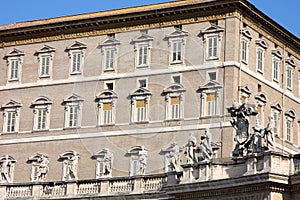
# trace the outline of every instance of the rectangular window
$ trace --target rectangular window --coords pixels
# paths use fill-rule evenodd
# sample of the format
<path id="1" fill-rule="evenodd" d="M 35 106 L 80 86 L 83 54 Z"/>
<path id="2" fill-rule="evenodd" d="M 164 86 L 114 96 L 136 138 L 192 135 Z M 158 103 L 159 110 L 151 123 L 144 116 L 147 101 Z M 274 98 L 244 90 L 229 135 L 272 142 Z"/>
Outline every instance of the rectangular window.
<path id="1" fill-rule="evenodd" d="M 180 117 L 180 101 L 179 97 L 171 97 L 171 111 L 172 111 L 171 115 L 172 113 L 171 118 L 174 119 L 179 119 Z"/>
<path id="2" fill-rule="evenodd" d="M 208 40 L 208 47 L 207 45 L 208 49 L 207 51 L 208 53 L 208 58 L 216 58 L 217 56 L 218 43 L 218 39 L 217 36 L 213 36 L 215 37 L 209 37 Z"/>
<path id="3" fill-rule="evenodd" d="M 107 49 L 105 52 L 105 70 L 113 70 L 114 68 L 114 61 L 115 49 Z"/>
<path id="4" fill-rule="evenodd" d="M 248 52 L 248 41 L 246 39 L 242 39 L 242 61 L 246 62 L 247 64 L 248 58 L 248 54 L 247 56 Z"/>
<path id="5" fill-rule="evenodd" d="M 7 132 L 9 133 L 14 132 L 16 131 L 15 126 L 16 128 L 16 113 L 14 112 L 7 112 Z"/>
<path id="6" fill-rule="evenodd" d="M 173 41 L 172 44 L 172 59 L 171 61 L 173 62 L 182 61 L 182 41 Z"/>
<path id="7" fill-rule="evenodd" d="M 138 80 L 138 87 L 143 88 L 147 88 L 147 79 L 142 79 Z"/>
<path id="8" fill-rule="evenodd" d="M 10 79 L 18 79 L 19 67 L 19 61 L 18 59 L 14 59 L 10 61 Z"/>
<path id="9" fill-rule="evenodd" d="M 263 50 L 262 49 L 258 49 L 257 52 L 257 71 L 262 72 L 263 72 Z"/>
<path id="10" fill-rule="evenodd" d="M 273 64 L 272 62 L 273 66 L 273 80 L 278 82 L 279 80 L 279 61 L 277 59 L 273 59 Z"/>
<path id="11" fill-rule="evenodd" d="M 288 89 L 292 89 L 292 69 L 291 68 L 287 68 L 286 75 L 286 81 L 287 87 Z"/>
<path id="12" fill-rule="evenodd" d="M 37 130 L 42 130 L 46 129 L 46 123 L 47 115 L 47 111 L 44 109 L 38 109 L 37 112 Z"/>
<path id="13" fill-rule="evenodd" d="M 40 72 L 40 76 L 47 76 L 49 75 L 50 67 L 50 58 L 51 60 L 50 56 L 43 56 L 41 57 Z"/>
<path id="14" fill-rule="evenodd" d="M 82 55 L 79 51 L 78 53 L 73 53 L 72 56 L 72 73 L 79 72 L 80 72 L 81 64 L 81 59 Z"/>
<path id="15" fill-rule="evenodd" d="M 137 117 L 137 122 L 145 121 L 146 119 L 146 111 L 145 104 L 145 100 L 136 100 Z"/>
<path id="16" fill-rule="evenodd" d="M 206 94 L 206 98 L 207 110 L 207 115 L 210 116 L 214 116 L 216 112 L 215 113 L 216 105 L 216 98 L 215 94 Z"/>
<path id="17" fill-rule="evenodd" d="M 172 76 L 172 83 L 182 84 L 181 83 L 181 76 L 179 75 L 174 75 L 176 76 Z"/>
<path id="18" fill-rule="evenodd" d="M 103 124 L 112 124 L 112 104 L 110 103 L 104 103 L 103 106 Z"/>
<path id="19" fill-rule="evenodd" d="M 217 73 L 215 72 L 209 72 L 207 73 L 208 77 L 207 77 L 209 81 L 216 80 L 217 78 Z"/>
<path id="20" fill-rule="evenodd" d="M 74 127 L 78 126 L 78 107 L 76 106 L 70 106 L 69 109 L 69 121 L 68 123 L 69 127 Z"/>
<path id="21" fill-rule="evenodd" d="M 287 120 L 286 127 L 286 137 L 287 141 L 291 141 L 291 136 L 292 128 L 292 124 L 290 120 Z"/>
<path id="22" fill-rule="evenodd" d="M 143 46 L 139 46 L 138 53 L 138 66 L 147 66 L 148 64 L 148 45 L 141 45 Z"/>

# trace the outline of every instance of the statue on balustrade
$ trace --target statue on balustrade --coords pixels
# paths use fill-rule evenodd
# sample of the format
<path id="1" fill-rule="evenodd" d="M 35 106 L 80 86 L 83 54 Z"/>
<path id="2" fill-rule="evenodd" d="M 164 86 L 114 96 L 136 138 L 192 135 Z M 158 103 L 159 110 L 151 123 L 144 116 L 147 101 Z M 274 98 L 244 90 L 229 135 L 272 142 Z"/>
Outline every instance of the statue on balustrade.
<path id="1" fill-rule="evenodd" d="M 48 168 L 49 161 L 47 156 L 43 154 L 39 153 L 36 153 L 35 155 L 29 158 L 27 162 L 32 164 L 31 181 L 45 181 L 45 180 L 47 176 L 48 170 L 49 172 L 49 166 Z"/>
<path id="2" fill-rule="evenodd" d="M 112 176 L 112 172 L 113 158 L 114 158 L 113 153 L 108 150 L 110 149 L 105 148 L 103 149 L 92 156 L 92 159 L 96 159 L 97 160 L 96 165 L 96 178 L 106 177 L 110 177 Z"/>
<path id="3" fill-rule="evenodd" d="M 77 152 L 73 151 L 70 151 L 65 153 L 61 155 L 60 156 L 60 160 L 64 161 L 63 162 L 63 178 L 62 176 L 63 181 L 76 180 L 78 180 L 77 171 L 78 167 L 78 163 L 79 155 Z"/>
<path id="4" fill-rule="evenodd" d="M 187 158 L 187 163 L 190 164 L 194 164 L 198 162 L 196 161 L 198 161 L 196 156 L 197 146 L 197 141 L 196 137 L 191 135 L 186 146 L 185 147 L 184 155 L 185 154 Z"/>
<path id="5" fill-rule="evenodd" d="M 6 155 L 0 158 L 0 183 L 12 183 L 13 181 L 14 169 L 14 165 L 16 161 L 15 159 L 10 156 Z"/>
<path id="6" fill-rule="evenodd" d="M 212 160 L 212 156 L 213 152 L 211 144 L 211 134 L 209 130 L 209 128 L 206 128 L 204 133 L 201 137 L 199 157 L 199 161 L 201 161 L 208 160 L 208 161 Z"/>

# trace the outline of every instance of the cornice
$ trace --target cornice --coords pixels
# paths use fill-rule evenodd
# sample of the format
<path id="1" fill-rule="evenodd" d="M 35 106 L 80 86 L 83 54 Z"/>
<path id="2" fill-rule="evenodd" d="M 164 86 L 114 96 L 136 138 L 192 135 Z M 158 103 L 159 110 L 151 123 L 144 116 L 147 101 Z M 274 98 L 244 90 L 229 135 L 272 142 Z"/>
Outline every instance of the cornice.
<path id="1" fill-rule="evenodd" d="M 246 0 L 183 0 L 177 1 L 121 9 L 83 14 L 31 21 L 16 23 L 8 25 L 0 26 L 0 46 L 10 46 L 35 43 L 69 39 L 115 33 L 126 31 L 145 29 L 192 23 L 210 20 L 221 19 L 230 16 L 243 16 L 256 24 L 260 24 L 261 28 L 265 29 L 277 39 L 295 51 L 300 53 L 300 40 L 281 26 L 257 9 Z"/>

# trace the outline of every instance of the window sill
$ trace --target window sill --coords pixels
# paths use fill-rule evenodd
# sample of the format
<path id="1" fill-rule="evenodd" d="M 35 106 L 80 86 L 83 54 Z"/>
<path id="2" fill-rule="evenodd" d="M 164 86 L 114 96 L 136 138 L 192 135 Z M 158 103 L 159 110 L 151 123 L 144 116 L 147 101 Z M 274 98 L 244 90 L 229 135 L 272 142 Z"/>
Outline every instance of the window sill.
<path id="1" fill-rule="evenodd" d="M 74 75 L 81 75 L 81 72 L 71 72 L 70 74 L 71 76 Z"/>
<path id="2" fill-rule="evenodd" d="M 65 130 L 69 130 L 76 129 L 80 129 L 82 127 L 78 126 L 75 126 L 77 127 L 66 127 L 62 129 Z"/>
<path id="3" fill-rule="evenodd" d="M 149 68 L 149 65 L 138 65 L 137 64 L 136 69 L 145 69 Z"/>
<path id="4" fill-rule="evenodd" d="M 246 65 L 248 65 L 248 62 L 245 60 L 241 60 L 242 63 Z"/>
<path id="5" fill-rule="evenodd" d="M 217 60 L 219 60 L 219 57 L 210 57 L 206 58 L 206 61 Z"/>
<path id="6" fill-rule="evenodd" d="M 115 69 L 104 69 L 104 72 L 115 72 Z"/>
<path id="7" fill-rule="evenodd" d="M 50 78 L 50 75 L 40 75 L 39 78 L 42 79 L 46 79 Z"/>
<path id="8" fill-rule="evenodd" d="M 181 60 L 177 61 L 170 61 L 170 65 L 174 65 L 183 64 L 183 61 Z"/>
<path id="9" fill-rule="evenodd" d="M 149 124 L 149 121 L 140 121 L 138 122 L 133 122 L 130 124 Z"/>
<path id="10" fill-rule="evenodd" d="M 185 119 L 181 118 L 178 118 L 180 119 L 166 119 L 165 122 L 174 122 L 183 121 Z"/>
<path id="11" fill-rule="evenodd" d="M 198 119 L 203 119 L 216 118 L 223 117 L 220 115 L 213 115 L 209 116 L 203 116 Z"/>
<path id="12" fill-rule="evenodd" d="M 14 134 L 18 134 L 18 132 L 4 132 L 1 134 L 0 135 L 7 135 Z"/>
<path id="13" fill-rule="evenodd" d="M 103 124 L 96 126 L 99 127 L 110 127 L 115 126 L 114 122 L 113 124 Z"/>
<path id="14" fill-rule="evenodd" d="M 32 130 L 32 133 L 47 132 L 49 132 L 49 129 L 45 129 L 41 130 Z"/>

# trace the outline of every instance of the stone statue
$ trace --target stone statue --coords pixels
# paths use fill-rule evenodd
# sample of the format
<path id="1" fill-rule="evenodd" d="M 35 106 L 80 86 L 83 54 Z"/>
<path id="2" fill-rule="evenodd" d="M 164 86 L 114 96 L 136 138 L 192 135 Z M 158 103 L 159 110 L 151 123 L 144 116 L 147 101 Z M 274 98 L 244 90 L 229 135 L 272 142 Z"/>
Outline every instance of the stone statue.
<path id="1" fill-rule="evenodd" d="M 273 130 L 274 126 L 274 120 L 273 115 L 270 115 L 268 116 L 269 122 L 267 126 L 264 130 L 263 134 L 263 138 L 265 142 L 263 146 L 264 149 L 267 150 L 274 150 L 274 134 Z"/>
<path id="2" fill-rule="evenodd" d="M 47 158 L 42 158 L 42 161 L 41 159 L 40 164 L 38 170 L 37 176 L 39 181 L 44 181 L 46 178 L 47 174 L 49 170 L 48 164 L 49 162 Z"/>
<path id="3" fill-rule="evenodd" d="M 168 165 L 169 170 L 167 171 L 179 171 L 179 162 L 180 152 L 180 148 L 177 144 L 173 143 L 172 145 L 171 143 L 171 147 L 168 157 L 169 164 Z"/>
<path id="4" fill-rule="evenodd" d="M 147 161 L 147 155 L 143 153 L 142 153 L 139 158 L 139 163 L 140 167 L 139 172 L 140 175 L 144 175 L 146 171 Z"/>
<path id="5" fill-rule="evenodd" d="M 195 136 L 190 136 L 189 141 L 188 139 L 188 143 L 185 147 L 185 151 L 184 154 L 186 155 L 187 159 L 187 163 L 189 164 L 193 164 L 197 162 L 196 151 L 197 140 Z"/>
<path id="6" fill-rule="evenodd" d="M 200 148 L 200 152 L 199 161 L 208 160 L 212 160 L 212 153 L 213 153 L 211 145 L 211 134 L 208 127 L 207 129 L 206 127 L 204 135 L 201 136 Z"/>
<path id="7" fill-rule="evenodd" d="M 241 106 L 238 102 L 234 102 L 232 106 L 228 110 L 233 118 L 230 122 L 232 126 L 236 131 L 235 140 L 237 143 L 235 148 L 233 152 L 233 156 L 238 156 L 242 155 L 242 156 L 246 154 L 249 147 L 250 134 L 249 133 L 249 116 L 252 115 L 257 115 L 258 113 L 254 108 L 244 103 Z"/>
<path id="8" fill-rule="evenodd" d="M 0 165 L 1 181 L 2 182 L 6 183 L 10 183 L 12 182 L 11 179 L 11 174 L 10 176 L 11 172 L 12 164 L 9 160 L 4 160 Z"/>
<path id="9" fill-rule="evenodd" d="M 77 180 L 78 178 L 77 174 L 78 162 L 78 157 L 74 155 L 72 156 L 70 156 L 69 159 L 67 159 L 64 161 L 67 167 L 66 166 L 67 171 L 66 169 L 65 179 L 68 180 Z"/>

